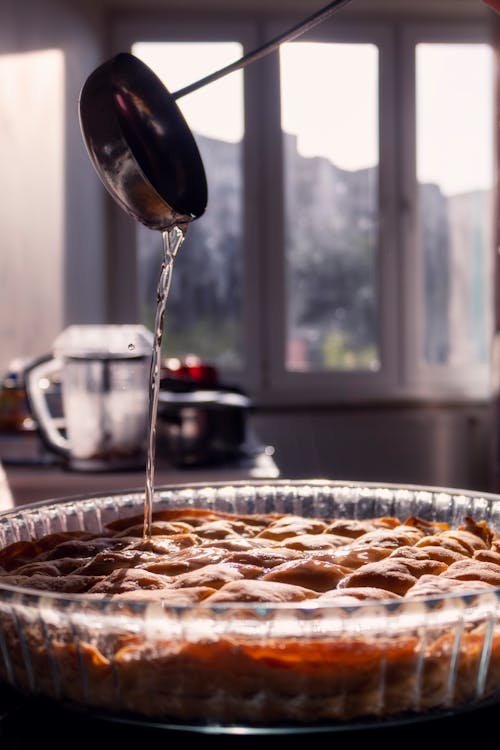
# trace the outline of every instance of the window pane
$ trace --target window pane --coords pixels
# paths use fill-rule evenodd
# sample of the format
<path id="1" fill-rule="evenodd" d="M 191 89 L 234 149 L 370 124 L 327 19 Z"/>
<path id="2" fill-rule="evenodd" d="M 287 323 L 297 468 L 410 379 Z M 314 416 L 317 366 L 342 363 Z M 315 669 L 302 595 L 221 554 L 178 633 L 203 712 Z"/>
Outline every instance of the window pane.
<path id="1" fill-rule="evenodd" d="M 204 163 L 208 184 L 208 205 L 205 214 L 190 225 L 174 266 L 165 322 L 164 348 L 166 356 L 177 357 L 194 354 L 207 359 L 220 367 L 237 369 L 242 366 L 241 333 L 242 289 L 242 173 L 243 97 L 241 70 L 181 98 L 177 101 L 196 140 Z M 237 43 L 184 43 L 135 43 L 132 51 L 154 70 L 172 93 L 241 57 L 243 48 Z M 156 294 L 162 256 L 160 233 L 139 226 L 137 230 L 139 271 L 143 321 L 152 328 L 155 310 Z"/>
<path id="2" fill-rule="evenodd" d="M 418 44 L 416 49 L 417 119 L 417 175 L 419 186 L 418 232 L 422 262 L 422 301 L 423 328 L 420 356 L 425 364 L 462 365 L 487 362 L 489 355 L 491 272 L 493 173 L 493 56 L 491 48 L 482 44 Z"/>
<path id="3" fill-rule="evenodd" d="M 379 368 L 378 315 L 376 275 L 378 224 L 378 49 L 372 44 L 306 43 L 284 44 L 280 50 L 282 123 L 284 142 L 284 182 L 286 222 L 287 368 L 292 371 L 375 369 Z"/>

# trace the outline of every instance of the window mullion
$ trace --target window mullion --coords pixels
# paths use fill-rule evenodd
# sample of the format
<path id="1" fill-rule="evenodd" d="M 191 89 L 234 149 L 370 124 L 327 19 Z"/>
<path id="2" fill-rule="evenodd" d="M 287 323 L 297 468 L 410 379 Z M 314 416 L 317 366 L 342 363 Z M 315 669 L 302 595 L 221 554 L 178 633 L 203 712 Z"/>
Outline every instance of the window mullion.
<path id="1" fill-rule="evenodd" d="M 448 280 L 450 288 L 446 312 L 449 329 L 442 341 L 451 347 L 444 361 L 427 360 L 426 347 L 429 331 L 425 316 L 431 316 L 432 308 L 425 285 L 429 283 L 429 270 L 426 277 L 426 262 L 432 261 L 434 256 L 425 256 L 427 237 L 432 228 L 431 220 L 439 218 L 437 210 L 433 213 L 431 204 L 422 203 L 427 183 L 443 191 L 438 177 L 427 178 L 419 176 L 417 166 L 419 144 L 417 137 L 418 109 L 424 90 L 417 92 L 417 47 L 420 43 L 443 48 L 488 42 L 488 37 L 481 25 L 457 24 L 444 28 L 440 25 L 411 24 L 402 28 L 399 38 L 399 85 L 401 189 L 400 233 L 403 256 L 402 288 L 405 314 L 403 344 L 403 380 L 405 391 L 417 397 L 450 397 L 454 394 L 485 394 L 488 386 L 487 375 L 488 363 L 468 357 L 466 343 L 466 326 L 473 323 L 467 318 L 467 305 L 472 305 L 473 296 L 479 287 L 472 288 L 472 263 L 478 264 L 477 238 L 474 244 L 467 244 L 467 233 L 472 231 L 467 224 L 467 210 L 472 211 L 471 199 L 466 196 L 474 188 L 458 188 L 448 196 L 443 192 L 447 202 L 447 221 L 451 222 L 450 213 L 455 209 L 455 244 L 453 244 L 453 225 L 449 223 L 447 228 L 450 245 L 446 255 L 450 266 Z M 483 284 L 486 291 L 481 297 L 485 318 L 489 316 L 488 287 L 489 271 L 482 260 L 481 270 L 476 264 L 476 273 L 483 275 Z M 441 159 L 448 162 L 450 174 L 453 174 L 451 156 L 445 153 Z M 454 341 L 451 325 L 455 326 L 455 336 L 460 327 L 462 338 Z M 423 211 L 431 208 L 429 220 Z M 440 113 L 436 104 L 436 123 Z M 478 235 L 479 226 L 471 225 Z M 484 143 L 478 136 L 477 144 Z M 423 85 L 430 80 L 422 78 Z M 463 216 L 463 225 L 457 222 Z"/>
<path id="2" fill-rule="evenodd" d="M 422 278 L 417 248 L 418 243 L 416 213 L 417 197 L 416 164 L 416 127 L 415 42 L 401 26 L 396 28 L 396 57 L 397 61 L 396 94 L 397 160 L 400 166 L 399 175 L 397 221 L 400 269 L 400 307 L 399 368 L 400 386 L 403 392 L 413 385 L 414 375 L 417 369 L 417 354 L 421 338 L 419 304 L 421 297 L 420 283 Z"/>
<path id="3" fill-rule="evenodd" d="M 377 286 L 379 317 L 379 344 L 381 352 L 382 376 L 383 387 L 395 390 L 399 388 L 401 383 L 401 345 L 395 346 L 395 342 L 401 342 L 403 335 L 404 315 L 400 315 L 405 296 L 401 294 L 401 247 L 398 229 L 398 194 L 399 134 L 397 124 L 400 120 L 398 116 L 398 88 L 399 84 L 397 50 L 392 32 L 386 29 L 387 33 L 380 33 L 378 38 L 379 60 L 379 238 Z"/>
<path id="4" fill-rule="evenodd" d="M 247 261 L 255 282 L 249 286 L 251 301 L 254 336 L 258 338 L 258 345 L 252 350 L 257 354 L 259 365 L 259 390 L 262 396 L 280 380 L 284 369 L 286 333 L 285 316 L 285 270 L 282 144 L 280 102 L 279 57 L 276 53 L 249 69 L 254 95 L 251 100 L 251 106 L 255 109 L 252 126 L 249 130 L 249 140 L 253 145 L 250 150 L 248 164 L 250 170 L 255 173 L 256 194 L 248 207 L 254 217 L 253 226 L 247 227 L 249 231 L 249 242 Z"/>

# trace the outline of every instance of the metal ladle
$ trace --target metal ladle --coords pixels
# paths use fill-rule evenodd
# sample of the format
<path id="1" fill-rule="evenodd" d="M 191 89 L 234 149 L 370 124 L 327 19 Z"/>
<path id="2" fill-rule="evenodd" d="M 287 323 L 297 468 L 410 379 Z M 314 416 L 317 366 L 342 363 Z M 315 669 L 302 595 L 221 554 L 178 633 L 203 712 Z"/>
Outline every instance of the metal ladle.
<path id="1" fill-rule="evenodd" d="M 267 55 L 283 43 L 294 39 L 326 19 L 351 0 L 335 0 L 276 38 L 229 65 L 172 94 L 155 74 L 139 59 L 128 53 L 120 53 L 98 67 L 87 79 L 80 94 L 79 107 L 80 125 L 89 156 L 105 187 L 122 209 L 149 228 L 162 231 L 178 226 L 184 233 L 190 221 L 203 215 L 207 202 L 207 184 L 203 163 L 193 136 L 177 104 L 177 99 L 202 87 Z"/>

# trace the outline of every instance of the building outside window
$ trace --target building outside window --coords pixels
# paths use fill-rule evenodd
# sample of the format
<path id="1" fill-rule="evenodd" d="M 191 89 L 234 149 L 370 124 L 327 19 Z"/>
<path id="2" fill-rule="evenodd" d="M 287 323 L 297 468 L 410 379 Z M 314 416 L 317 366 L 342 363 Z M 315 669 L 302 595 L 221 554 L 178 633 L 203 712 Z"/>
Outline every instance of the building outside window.
<path id="1" fill-rule="evenodd" d="M 351 24 L 334 20 L 281 47 L 278 53 L 177 100 L 199 146 L 207 173 L 209 198 L 206 214 L 191 225 L 175 264 L 165 325 L 164 350 L 166 358 L 194 353 L 213 362 L 227 378 L 250 391 L 261 402 L 305 403 L 362 400 L 487 398 L 490 386 L 490 348 L 493 332 L 494 64 L 490 32 L 480 24 L 414 24 L 404 21 Z M 135 22 L 118 22 L 114 31 L 117 50 L 125 46 L 155 70 L 172 93 L 234 60 L 283 30 L 287 24 L 260 26 L 251 21 L 167 22 L 150 21 L 144 14 Z M 132 227 L 127 235 L 135 250 L 141 320 L 151 326 L 161 259 L 161 236 L 142 227 Z M 116 211 L 116 222 L 127 221 Z"/>

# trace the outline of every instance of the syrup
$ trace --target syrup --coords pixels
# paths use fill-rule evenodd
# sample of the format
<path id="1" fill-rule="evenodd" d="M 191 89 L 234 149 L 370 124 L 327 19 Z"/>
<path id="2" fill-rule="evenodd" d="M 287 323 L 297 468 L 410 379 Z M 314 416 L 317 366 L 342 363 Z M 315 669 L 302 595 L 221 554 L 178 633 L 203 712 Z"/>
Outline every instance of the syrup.
<path id="1" fill-rule="evenodd" d="M 152 515 L 152 508 L 154 500 L 154 484 L 156 433 L 157 417 L 161 371 L 161 350 L 164 326 L 165 311 L 171 282 L 174 261 L 178 250 L 184 239 L 184 234 L 177 226 L 173 227 L 162 232 L 163 250 L 164 256 L 157 291 L 157 302 L 154 327 L 154 338 L 149 380 L 149 414 L 148 427 L 149 431 L 146 470 L 144 516 L 144 528 L 143 535 L 144 539 L 150 539 L 151 535 Z"/>

